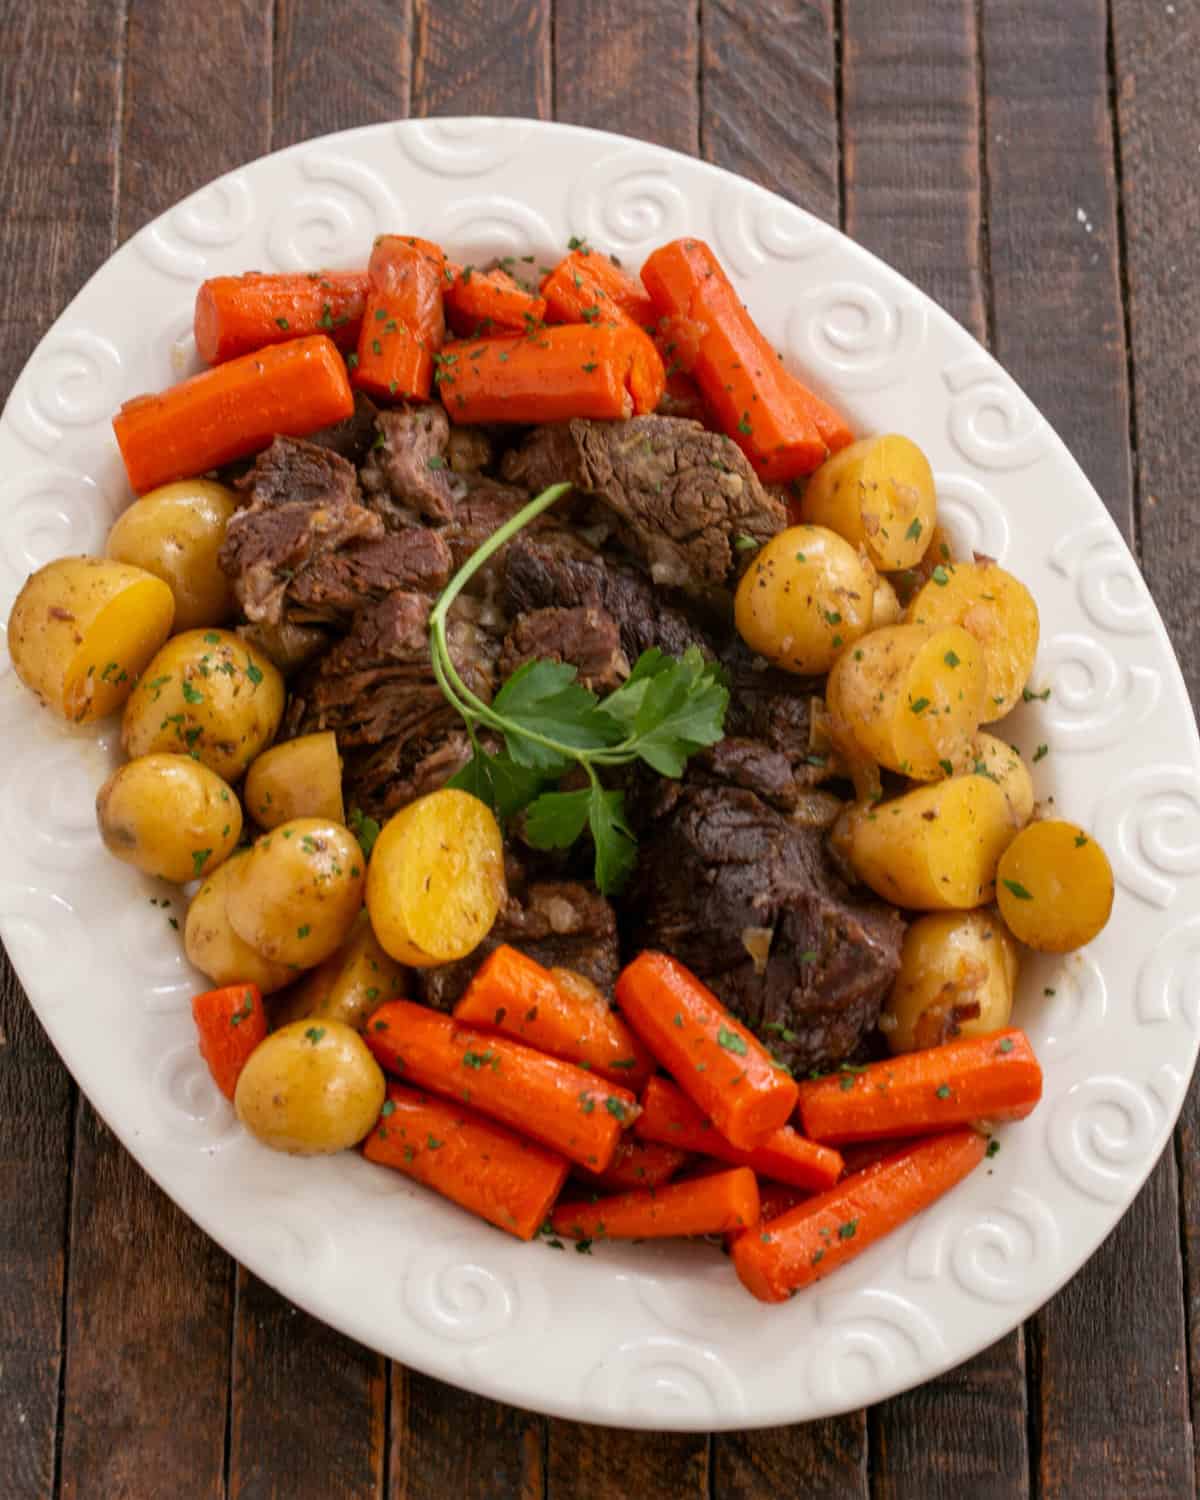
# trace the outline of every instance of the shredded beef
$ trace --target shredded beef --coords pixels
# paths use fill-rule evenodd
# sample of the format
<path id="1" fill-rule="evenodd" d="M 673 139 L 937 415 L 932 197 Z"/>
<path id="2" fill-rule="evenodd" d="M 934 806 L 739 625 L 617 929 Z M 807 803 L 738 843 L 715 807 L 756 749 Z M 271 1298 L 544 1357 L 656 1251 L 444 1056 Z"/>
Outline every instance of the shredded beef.
<path id="1" fill-rule="evenodd" d="M 535 610 L 519 615 L 503 643 L 500 660 L 500 678 L 505 679 L 527 662 L 541 659 L 567 663 L 577 668 L 580 682 L 598 694 L 605 694 L 616 688 L 629 674 L 630 664 L 621 647 L 620 635 L 616 621 L 604 610 L 591 605 L 572 608 L 551 607 Z"/>
<path id="2" fill-rule="evenodd" d="M 414 527 L 373 540 L 353 543 L 334 552 L 321 554 L 289 584 L 288 599 L 293 617 L 347 622 L 363 603 L 378 600 L 394 590 L 437 594 L 450 578 L 451 552 L 439 533 L 425 527 Z"/>
<path id="3" fill-rule="evenodd" d="M 444 720 L 432 720 L 429 732 L 391 738 L 365 751 L 349 753 L 346 760 L 345 775 L 348 803 L 381 821 L 410 802 L 440 788 L 471 758 L 471 744 L 456 715 L 450 715 Z"/>
<path id="4" fill-rule="evenodd" d="M 356 391 L 354 395 L 354 410 L 350 416 L 310 434 L 307 441 L 315 445 L 329 449 L 356 465 L 360 465 L 366 457 L 375 438 L 378 408 L 362 391 Z"/>
<path id="5" fill-rule="evenodd" d="M 448 418 L 440 403 L 396 407 L 379 413 L 377 420 L 379 438 L 361 472 L 369 503 L 391 528 L 414 524 L 419 516 L 437 524 L 450 520 L 463 489 L 462 482 L 452 470 L 447 455 L 450 432 Z"/>

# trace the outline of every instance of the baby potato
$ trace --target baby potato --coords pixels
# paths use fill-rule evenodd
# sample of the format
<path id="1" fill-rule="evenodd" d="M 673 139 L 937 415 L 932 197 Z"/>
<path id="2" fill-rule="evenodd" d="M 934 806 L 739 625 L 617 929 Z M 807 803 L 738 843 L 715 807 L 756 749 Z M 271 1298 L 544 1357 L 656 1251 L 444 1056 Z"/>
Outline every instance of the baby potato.
<path id="1" fill-rule="evenodd" d="M 219 630 L 191 630 L 172 638 L 153 658 L 126 706 L 122 726 L 122 745 L 131 758 L 155 752 L 192 754 L 228 782 L 237 781 L 251 761 L 272 741 L 284 710 L 284 681 L 272 663 L 233 633 Z"/>
<path id="2" fill-rule="evenodd" d="M 218 555 L 229 519 L 237 508 L 237 498 L 229 488 L 207 479 L 189 479 L 160 486 L 135 500 L 116 521 L 109 534 L 105 550 L 108 557 L 143 568 L 168 584 L 175 598 L 175 629 L 183 630 L 224 624 L 234 613 L 235 601 L 231 585 L 219 564 Z"/>
<path id="3" fill-rule="evenodd" d="M 1063 820 L 1047 820 L 1029 824 L 1011 843 L 1000 860 L 997 875 L 997 898 L 1005 923 L 1016 938 L 1037 951 L 1057 953 L 1072 951 L 1092 941 L 1107 924 L 1115 897 L 1112 868 L 1102 847 L 1074 824 Z"/>
<path id="4" fill-rule="evenodd" d="M 293 820 L 259 837 L 246 857 L 238 860 L 227 888 L 226 909 L 234 930 L 246 943 L 271 960 L 300 970 L 314 967 L 335 952 L 345 940 L 363 904 L 363 858 L 358 843 L 348 829 L 327 819 L 303 818 Z"/>
<path id="5" fill-rule="evenodd" d="M 230 876 L 236 867 L 248 857 L 248 851 L 237 852 L 208 877 L 190 903 L 185 923 L 185 951 L 190 962 L 217 985 L 254 983 L 264 995 L 280 990 L 295 977 L 295 971 L 284 964 L 270 961 L 241 939 L 230 924 L 226 909 L 226 899 Z"/>
<path id="6" fill-rule="evenodd" d="M 501 831 L 487 805 L 462 790 L 445 788 L 411 802 L 385 824 L 375 843 L 368 870 L 366 900 L 372 926 L 385 951 L 402 964 L 425 968 L 462 958 L 474 950 L 490 930 L 506 897 Z"/>
<path id="7" fill-rule="evenodd" d="M 975 734 L 985 713 L 987 679 L 983 650 L 973 636 L 955 625 L 944 629 L 899 624 L 874 631 L 838 659 L 828 677 L 826 700 L 838 734 L 850 737 L 858 749 L 885 767 L 918 780 L 932 780 L 973 766 Z"/>
<path id="8" fill-rule="evenodd" d="M 186 756 L 155 754 L 137 758 L 119 767 L 102 786 L 96 800 L 97 819 L 104 844 L 114 856 L 151 875 L 179 884 L 206 876 L 224 862 L 238 842 L 242 826 L 242 810 L 237 798 L 225 782 L 208 768 Z"/>
<path id="9" fill-rule="evenodd" d="M 877 629 L 897 623 L 901 614 L 901 606 L 896 591 L 889 580 L 881 576 L 877 576 L 873 595 L 872 628 Z"/>
<path id="10" fill-rule="evenodd" d="M 818 526 L 796 526 L 777 534 L 759 550 L 738 584 L 735 600 L 736 627 L 750 649 L 786 670 L 805 675 L 826 673 L 843 646 L 860 638 L 871 626 L 875 582 L 872 573 L 852 546 L 832 531 Z"/>
<path id="11" fill-rule="evenodd" d="M 375 1125 L 385 1100 L 385 1076 L 357 1032 L 338 1020 L 324 1019 L 317 1023 L 306 1019 L 294 1022 L 268 1035 L 250 1055 L 238 1079 L 234 1099 L 236 1114 L 246 1129 L 267 1147 L 297 1155 L 333 1154 L 357 1144 Z"/>
<path id="12" fill-rule="evenodd" d="M 1031 774 L 1022 757 L 1016 749 L 997 737 L 981 732 L 977 737 L 977 770 L 981 768 L 998 782 L 1008 799 L 1018 828 L 1024 828 L 1033 816 L 1035 798 Z"/>
<path id="13" fill-rule="evenodd" d="M 893 1054 L 938 1046 L 953 1036 L 986 1035 L 1009 1025 L 1018 968 L 1017 946 L 993 911 L 927 914 L 911 924 L 904 937 L 899 974 L 884 1006 L 879 1025 Z"/>
<path id="14" fill-rule="evenodd" d="M 247 809 L 260 826 L 270 829 L 299 817 L 314 817 L 344 824 L 345 816 L 342 788 L 342 766 L 334 732 L 328 731 L 299 737 L 274 746 L 260 754 L 248 768 L 243 791 Z"/>
<path id="15" fill-rule="evenodd" d="M 306 1018 L 334 1019 L 361 1031 L 372 1011 L 385 1002 L 408 995 L 407 972 L 381 948 L 365 911 L 360 914 L 343 946 L 299 981 L 286 995 L 282 1007 L 273 1014 L 277 1025 Z"/>
<path id="16" fill-rule="evenodd" d="M 935 568 L 931 577 L 910 602 L 907 617 L 912 623 L 933 626 L 959 625 L 976 638 L 984 649 L 988 676 L 986 720 L 993 721 L 1006 715 L 1019 701 L 1034 664 L 1039 638 L 1039 621 L 1036 603 L 1026 586 L 994 562 L 955 563 Z"/>
<path id="17" fill-rule="evenodd" d="M 831 833 L 834 849 L 862 882 L 892 904 L 916 910 L 966 910 L 989 902 L 994 895 L 997 863 L 1018 832 L 1009 802 L 998 783 L 985 776 L 972 774 L 950 778 L 874 805 L 858 803 L 844 813 Z"/>
<path id="18" fill-rule="evenodd" d="M 910 439 L 893 433 L 859 440 L 827 459 L 808 481 L 799 507 L 802 520 L 834 531 L 856 547 L 863 547 L 876 567 L 887 572 L 913 567 L 925 553 L 931 539 L 936 516 L 936 495 L 932 470 L 923 452 Z"/>
<path id="19" fill-rule="evenodd" d="M 141 568 L 93 557 L 57 558 L 30 576 L 15 600 L 9 617 L 7 641 L 16 676 L 48 707 L 68 721 L 83 723 L 100 719 L 120 708 L 171 630 L 175 607 L 171 591 L 161 580 Z"/>

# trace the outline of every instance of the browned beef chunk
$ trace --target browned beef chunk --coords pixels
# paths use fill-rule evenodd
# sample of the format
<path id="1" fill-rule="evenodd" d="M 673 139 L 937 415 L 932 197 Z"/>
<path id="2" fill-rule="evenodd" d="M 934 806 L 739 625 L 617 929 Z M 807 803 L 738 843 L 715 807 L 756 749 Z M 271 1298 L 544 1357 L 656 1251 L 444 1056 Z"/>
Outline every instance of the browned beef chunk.
<path id="1" fill-rule="evenodd" d="M 249 621 L 277 626 L 283 619 L 287 592 L 295 576 L 323 555 L 350 544 L 383 536 L 381 519 L 362 506 L 354 467 L 334 452 L 298 439 L 277 436 L 238 485 L 249 492 L 251 500 L 231 517 L 220 553 L 220 565 L 233 582 L 234 592 Z"/>
<path id="2" fill-rule="evenodd" d="M 451 468 L 447 455 L 450 431 L 448 418 L 440 403 L 399 407 L 379 413 L 377 421 L 379 438 L 361 472 L 369 503 L 391 527 L 412 525 L 418 516 L 439 524 L 450 520 L 464 485 Z"/>
<path id="3" fill-rule="evenodd" d="M 664 416 L 641 416 L 620 423 L 579 420 L 537 428 L 520 448 L 505 456 L 503 475 L 535 492 L 556 481 L 568 480 L 579 490 L 599 498 L 618 520 L 623 541 L 645 564 L 655 582 L 703 597 L 720 596 L 732 583 L 736 570 L 735 538 L 741 534 L 763 543 L 786 526 L 786 509 L 766 493 L 736 444 L 694 422 Z"/>
<path id="4" fill-rule="evenodd" d="M 521 534 L 506 548 L 504 602 L 511 615 L 549 607 L 603 609 L 617 623 L 622 648 L 631 663 L 645 650 L 655 646 L 672 655 L 681 655 L 693 644 L 711 654 L 712 648 L 705 634 L 680 611 L 669 604 L 645 577 L 626 565 L 607 559 L 568 533 L 555 531 L 540 535 Z"/>
<path id="5" fill-rule="evenodd" d="M 440 1009 L 449 1010 L 460 997 L 477 968 L 495 948 L 507 942 L 547 967 L 567 967 L 590 979 L 607 994 L 611 994 L 620 967 L 616 918 L 611 904 L 593 888 L 571 881 L 542 881 L 513 892 L 487 938 L 466 960 L 417 972 L 423 1000 Z"/>
<path id="6" fill-rule="evenodd" d="M 444 587 L 450 576 L 451 552 L 439 533 L 425 527 L 412 527 L 374 540 L 353 543 L 338 550 L 320 555 L 291 581 L 287 593 L 291 618 L 348 622 L 362 603 L 379 599 L 395 590 L 436 594 Z"/>
<path id="7" fill-rule="evenodd" d="M 460 568 L 477 548 L 522 507 L 530 497 L 524 490 L 484 477 L 472 477 L 461 482 L 462 492 L 454 507 L 453 515 L 442 532 L 451 549 L 455 569 Z M 488 564 L 492 574 L 506 548 Z M 535 532 L 539 529 L 539 522 L 534 522 L 532 528 Z M 541 527 L 548 524 L 543 518 L 539 518 Z"/>
<path id="8" fill-rule="evenodd" d="M 689 784 L 642 844 L 640 863 L 625 903 L 635 946 L 662 949 L 683 961 L 785 1061 L 798 1070 L 835 1063 L 853 1055 L 876 1024 L 882 1002 L 898 973 L 903 924 L 897 911 L 858 901 L 832 868 L 820 833 L 798 827 L 748 790 Z"/>
<path id="9" fill-rule="evenodd" d="M 357 390 L 354 395 L 354 410 L 350 416 L 310 434 L 307 440 L 311 443 L 331 450 L 355 465 L 361 464 L 366 457 L 376 437 L 376 420 L 379 408 L 362 392 Z"/>
<path id="10" fill-rule="evenodd" d="M 330 632 L 318 625 L 302 625 L 284 621 L 276 625 L 261 623 L 239 625 L 236 632 L 249 641 L 266 655 L 285 676 L 289 676 L 311 661 L 331 644 Z"/>
<path id="11" fill-rule="evenodd" d="M 471 758 L 471 744 L 456 715 L 450 715 L 444 720 L 432 720 L 430 732 L 408 737 L 393 737 L 366 751 L 350 753 L 346 758 L 344 774 L 348 805 L 358 807 L 381 822 L 401 807 L 441 787 Z"/>
<path id="12" fill-rule="evenodd" d="M 591 605 L 572 608 L 543 608 L 519 615 L 501 647 L 500 678 L 505 679 L 527 662 L 541 659 L 567 663 L 576 667 L 582 684 L 600 695 L 612 691 L 629 675 L 630 665 L 622 649 L 617 624 L 607 612 Z"/>

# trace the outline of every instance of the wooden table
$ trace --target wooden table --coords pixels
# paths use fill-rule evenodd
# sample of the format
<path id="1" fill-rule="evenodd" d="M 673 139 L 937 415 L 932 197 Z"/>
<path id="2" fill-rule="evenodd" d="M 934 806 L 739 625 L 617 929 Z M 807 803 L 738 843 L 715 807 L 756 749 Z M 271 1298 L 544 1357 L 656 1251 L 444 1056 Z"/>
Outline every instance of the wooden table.
<path id="1" fill-rule="evenodd" d="M 1196 117 L 1196 0 L 939 0 L 251 0 L 0 0 L 0 203 L 0 389 L 6 389 L 59 309 L 122 240 L 200 183 L 263 152 L 333 129 L 409 115 L 489 113 L 551 117 L 624 131 L 708 158 L 784 193 L 888 258 L 993 348 L 1067 440 L 1137 552 L 1194 685 L 1200 672 L 1200 615 L 1191 597 L 1200 539 L 1186 528 L 1200 474 L 1200 128 Z M 6 966 L 0 1007 L 0 1493 L 8 1500 L 48 1497 L 403 1497 L 407 1500 L 658 1500 L 772 1500 L 777 1497 L 1195 1496 L 1200 1294 L 1200 1112 L 1194 1087 L 1174 1141 L 1117 1231 L 1080 1275 L 1026 1326 L 946 1378 L 868 1411 L 803 1427 L 710 1437 L 627 1434 L 548 1420 L 466 1395 L 389 1363 L 308 1319 L 238 1267 L 171 1205 L 116 1144 L 58 1062 Z"/>

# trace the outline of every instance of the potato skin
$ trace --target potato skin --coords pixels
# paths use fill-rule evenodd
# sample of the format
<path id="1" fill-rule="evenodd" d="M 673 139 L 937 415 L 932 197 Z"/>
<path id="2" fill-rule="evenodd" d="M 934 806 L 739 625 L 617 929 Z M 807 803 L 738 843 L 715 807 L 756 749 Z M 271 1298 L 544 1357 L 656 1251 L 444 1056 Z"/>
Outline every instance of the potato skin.
<path id="1" fill-rule="evenodd" d="M 759 550 L 740 581 L 735 598 L 735 618 L 738 631 L 750 649 L 784 669 L 805 675 L 827 672 L 843 646 L 858 640 L 871 627 L 875 578 L 854 547 L 827 528 L 797 525 L 777 534 Z"/>
<path id="2" fill-rule="evenodd" d="M 297 982 L 281 1000 L 281 1004 L 272 1015 L 277 1026 L 305 1018 L 334 1019 L 361 1031 L 372 1011 L 387 1001 L 406 997 L 409 992 L 408 973 L 384 951 L 371 927 L 365 909 L 357 919 L 346 941 L 336 952 Z"/>
<path id="3" fill-rule="evenodd" d="M 143 568 L 168 584 L 175 599 L 175 630 L 184 630 L 225 624 L 236 610 L 232 586 L 217 561 L 228 521 L 238 506 L 235 494 L 225 486 L 205 479 L 189 479 L 161 486 L 136 499 L 116 520 L 106 541 L 106 556 Z"/>
<path id="4" fill-rule="evenodd" d="M 856 547 L 864 547 L 873 564 L 883 572 L 910 568 L 920 561 L 930 543 L 936 518 L 936 495 L 932 470 L 922 450 L 909 439 L 895 433 L 861 439 L 827 459 L 808 481 L 799 507 L 803 521 L 832 529 Z"/>
<path id="5" fill-rule="evenodd" d="M 320 1021 L 298 1020 L 270 1034 L 252 1053 L 239 1076 L 234 1101 L 239 1120 L 260 1142 L 273 1149 L 299 1155 L 332 1154 L 355 1145 L 374 1127 L 385 1099 L 385 1076 L 356 1031 L 339 1021 L 326 1019 Z"/>
<path id="6" fill-rule="evenodd" d="M 988 680 L 986 721 L 1002 718 L 1019 702 L 1035 661 L 1039 637 L 1039 619 L 1036 603 L 1026 586 L 996 563 L 985 561 L 952 564 L 935 569 L 930 579 L 911 600 L 905 617 L 913 623 L 938 626 L 960 625 L 979 641 L 985 653 Z"/>
<path id="7" fill-rule="evenodd" d="M 130 758 L 154 752 L 193 754 L 229 783 L 237 781 L 251 761 L 272 742 L 284 708 L 284 681 L 272 663 L 232 632 L 216 630 L 192 630 L 174 637 L 153 657 L 126 706 L 122 726 L 122 745 Z"/>
<path id="8" fill-rule="evenodd" d="M 1018 828 L 1026 827 L 1033 815 L 1035 799 L 1032 776 L 1020 753 L 1012 746 L 995 736 L 980 731 L 977 737 L 977 768 L 981 766 L 997 780 L 1008 798 Z"/>
<path id="9" fill-rule="evenodd" d="M 342 766 L 334 731 L 327 731 L 299 737 L 271 747 L 256 758 L 247 771 L 243 790 L 247 811 L 262 828 L 270 829 L 296 818 L 313 816 L 344 824 L 345 816 L 342 787 Z"/>
<path id="10" fill-rule="evenodd" d="M 7 640 L 14 669 L 22 683 L 60 717 L 76 723 L 92 722 L 118 710 L 131 694 L 140 675 L 170 634 L 176 606 L 169 587 L 146 570 L 106 559 L 80 557 L 54 559 L 29 577 L 13 605 L 9 618 Z"/>
<path id="11" fill-rule="evenodd" d="M 975 759 L 975 734 L 985 713 L 987 678 L 982 650 L 975 639 L 958 626 L 939 629 L 905 624 L 875 630 L 837 660 L 828 678 L 826 697 L 836 736 L 849 736 L 858 750 L 886 768 L 919 780 L 931 780 L 971 768 Z"/>
<path id="12" fill-rule="evenodd" d="M 137 758 L 119 767 L 102 786 L 96 798 L 97 821 L 105 845 L 115 857 L 151 875 L 179 884 L 208 875 L 227 859 L 240 838 L 243 812 L 235 794 L 221 778 L 191 757 L 157 754 Z"/>
<path id="13" fill-rule="evenodd" d="M 1015 937 L 1037 951 L 1057 953 L 1074 951 L 1094 939 L 1108 922 L 1115 896 L 1112 868 L 1102 846 L 1076 825 L 1061 819 L 1031 823 L 1011 842 L 1000 861 L 997 876 L 997 898 L 1004 921 Z"/>
<path id="14" fill-rule="evenodd" d="M 383 948 L 398 962 L 414 967 L 428 967 L 467 956 L 489 932 L 506 897 L 502 839 L 498 823 L 488 807 L 466 792 L 446 787 L 410 803 L 387 822 L 376 841 L 368 871 L 366 899 L 372 925 Z"/>
<path id="15" fill-rule="evenodd" d="M 985 1035 L 1009 1025 L 1018 967 L 1017 946 L 994 911 L 972 911 L 960 913 L 936 913 L 921 917 L 908 927 L 902 946 L 900 971 L 883 1009 L 879 1024 L 892 1053 L 900 1053 L 935 1046 L 953 1036 Z M 969 1014 L 977 1006 L 978 1015 Z"/>
<path id="16" fill-rule="evenodd" d="M 877 629 L 900 622 L 901 606 L 895 589 L 890 581 L 885 577 L 877 576 L 875 580 L 872 615 L 872 628 Z"/>
<path id="17" fill-rule="evenodd" d="M 248 851 L 237 852 L 210 875 L 190 902 L 185 923 L 185 951 L 190 962 L 217 985 L 254 983 L 264 995 L 280 990 L 295 978 L 295 971 L 284 964 L 272 962 L 260 954 L 237 935 L 229 921 L 226 909 L 226 899 L 230 877 L 237 865 L 248 856 Z"/>
<path id="18" fill-rule="evenodd" d="M 1018 833 L 1013 813 L 1000 784 L 985 776 L 968 774 L 918 788 L 884 803 L 855 805 L 842 815 L 832 833 L 833 846 L 862 882 L 892 904 L 915 910 L 967 910 L 990 902 L 995 892 L 996 868 L 1002 854 Z"/>
<path id="19" fill-rule="evenodd" d="M 363 858 L 357 841 L 347 828 L 324 819 L 295 819 L 259 837 L 246 857 L 238 860 L 227 890 L 227 913 L 235 932 L 247 943 L 270 960 L 299 969 L 313 968 L 337 950 L 346 938 L 362 906 L 364 885 Z"/>

